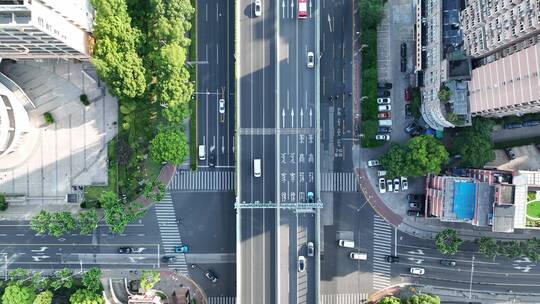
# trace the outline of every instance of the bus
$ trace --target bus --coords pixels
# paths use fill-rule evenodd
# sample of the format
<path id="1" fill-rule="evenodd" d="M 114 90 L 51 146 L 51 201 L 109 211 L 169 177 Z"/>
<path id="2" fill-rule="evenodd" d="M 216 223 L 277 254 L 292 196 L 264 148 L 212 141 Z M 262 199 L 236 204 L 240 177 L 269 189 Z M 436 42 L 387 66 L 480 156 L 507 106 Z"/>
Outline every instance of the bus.
<path id="1" fill-rule="evenodd" d="M 304 19 L 306 18 L 308 14 L 307 9 L 307 1 L 309 0 L 298 0 L 298 18 L 300 19 Z"/>

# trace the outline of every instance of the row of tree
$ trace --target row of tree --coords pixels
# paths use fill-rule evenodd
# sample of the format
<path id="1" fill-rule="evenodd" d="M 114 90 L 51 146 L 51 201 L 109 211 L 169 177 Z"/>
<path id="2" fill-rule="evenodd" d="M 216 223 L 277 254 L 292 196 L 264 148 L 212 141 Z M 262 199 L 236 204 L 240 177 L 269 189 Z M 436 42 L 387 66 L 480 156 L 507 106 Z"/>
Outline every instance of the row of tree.
<path id="1" fill-rule="evenodd" d="M 51 276 L 45 277 L 39 272 L 32 274 L 21 268 L 9 272 L 9 281 L 2 283 L 7 285 L 2 296 L 2 304 L 52 304 L 56 290 L 64 289 L 71 293 L 69 300 L 70 304 L 100 304 L 105 303 L 101 294 L 102 288 L 100 280 L 102 271 L 98 268 L 91 268 L 81 274 L 80 281 L 83 288 L 79 288 L 73 291 L 75 284 L 75 278 L 73 272 L 67 268 L 54 272 Z"/>
<path id="2" fill-rule="evenodd" d="M 87 235 L 92 233 L 92 232 L 97 226 L 98 221 L 97 214 L 95 209 L 91 209 L 89 210 L 78 213 L 76 218 L 69 212 L 61 212 L 51 213 L 44 210 L 40 211 L 30 222 L 30 228 L 40 234 L 48 234 L 57 237 L 62 235 L 79 229 L 81 234 Z"/>
<path id="3" fill-rule="evenodd" d="M 440 304 L 441 302 L 439 297 L 437 296 L 432 295 L 428 294 L 416 294 L 412 296 L 403 300 L 399 298 L 393 296 L 389 296 L 382 299 L 377 303 L 380 304 Z"/>

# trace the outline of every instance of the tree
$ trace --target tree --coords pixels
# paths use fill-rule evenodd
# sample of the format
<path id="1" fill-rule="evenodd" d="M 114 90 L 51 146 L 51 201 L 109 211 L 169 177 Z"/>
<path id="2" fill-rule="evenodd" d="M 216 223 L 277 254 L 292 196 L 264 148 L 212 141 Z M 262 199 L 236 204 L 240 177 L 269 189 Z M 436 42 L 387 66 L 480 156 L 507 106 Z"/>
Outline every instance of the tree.
<path id="1" fill-rule="evenodd" d="M 410 297 L 406 300 L 406 304 L 440 304 L 441 302 L 439 297 L 427 294 L 418 294 Z"/>
<path id="2" fill-rule="evenodd" d="M 189 150 L 185 137 L 185 134 L 177 128 L 166 128 L 164 129 L 160 129 L 155 137 L 150 141 L 150 155 L 154 161 L 159 163 L 166 162 L 177 165 L 181 164 L 187 155 Z"/>
<path id="3" fill-rule="evenodd" d="M 51 214 L 46 211 L 42 210 L 30 221 L 30 228 L 40 234 L 45 234 L 48 230 L 49 224 L 51 220 Z"/>
<path id="4" fill-rule="evenodd" d="M 88 235 L 92 233 L 97 226 L 98 222 L 97 214 L 95 209 L 93 207 L 91 210 L 85 211 L 80 212 L 77 216 L 77 220 L 78 224 L 81 234 Z"/>
<path id="5" fill-rule="evenodd" d="M 402 176 L 406 175 L 404 163 L 406 158 L 406 152 L 397 144 L 392 144 L 389 150 L 383 156 L 379 158 L 382 165 L 387 172 L 387 176 L 391 178 Z"/>
<path id="6" fill-rule="evenodd" d="M 70 212 L 59 212 L 51 214 L 51 220 L 48 227 L 49 233 L 50 234 L 56 237 L 60 237 L 62 234 L 71 232 L 71 231 L 75 230 L 76 226 L 76 222 Z"/>
<path id="7" fill-rule="evenodd" d="M 2 299 L 2 304 L 32 304 L 35 297 L 34 292 L 30 288 L 21 286 L 16 284 L 10 284 L 5 290 Z"/>
<path id="8" fill-rule="evenodd" d="M 8 206 L 8 202 L 6 200 L 5 196 L 1 194 L 0 195 L 0 211 L 4 211 L 7 210 Z"/>
<path id="9" fill-rule="evenodd" d="M 479 253 L 480 253 L 486 257 L 491 259 L 494 260 L 498 254 L 498 246 L 496 242 L 493 238 L 487 237 L 482 237 L 479 241 Z"/>
<path id="10" fill-rule="evenodd" d="M 480 134 L 471 132 L 464 132 L 462 135 L 456 138 L 453 144 L 457 154 L 461 155 L 460 165 L 467 167 L 474 167 L 479 168 L 483 167 L 486 163 L 495 159 L 495 153 L 493 149 L 493 144 L 491 139 Z"/>
<path id="11" fill-rule="evenodd" d="M 29 277 L 28 271 L 22 268 L 17 268 L 13 270 L 8 272 L 8 276 L 10 280 L 10 281 L 20 283 L 25 280 Z"/>
<path id="12" fill-rule="evenodd" d="M 82 276 L 82 283 L 85 287 L 85 288 L 89 290 L 97 293 L 101 291 L 102 287 L 100 279 L 101 279 L 101 271 L 98 267 L 93 267 L 84 272 Z"/>
<path id="13" fill-rule="evenodd" d="M 444 86 L 441 86 L 438 92 L 438 97 L 440 101 L 444 102 L 448 102 L 450 98 L 452 95 L 452 93 L 448 87 L 443 85 Z"/>
<path id="14" fill-rule="evenodd" d="M 145 185 L 143 192 L 144 197 L 152 201 L 157 202 L 161 201 L 164 198 L 166 189 L 165 185 L 160 181 L 156 178 L 151 179 L 153 180 L 148 181 Z"/>
<path id="15" fill-rule="evenodd" d="M 422 176 L 428 173 L 433 173 L 438 174 L 441 170 L 441 166 L 448 163 L 448 153 L 442 144 L 432 136 L 428 135 L 423 135 L 412 138 L 408 141 L 406 147 L 406 154 L 405 161 L 406 171 L 408 176 Z"/>
<path id="16" fill-rule="evenodd" d="M 437 233 L 435 242 L 438 250 L 444 254 L 454 254 L 458 252 L 459 245 L 463 242 L 458 236 L 456 230 L 450 229 L 445 229 L 438 233 Z"/>
<path id="17" fill-rule="evenodd" d="M 103 304 L 104 302 L 102 295 L 98 294 L 95 293 L 87 289 L 78 289 L 76 292 L 71 295 L 69 300 L 71 304 Z"/>
<path id="18" fill-rule="evenodd" d="M 133 97 L 142 95 L 146 87 L 146 82 L 144 76 L 145 70 L 142 64 L 142 60 L 137 55 L 135 46 L 140 37 L 140 33 L 131 27 L 131 20 L 127 12 L 127 7 L 124 0 L 91 0 L 96 12 L 96 16 L 93 28 L 93 34 L 96 40 L 93 51 L 92 62 L 101 78 L 107 83 L 112 94 L 120 98 Z"/>
<path id="19" fill-rule="evenodd" d="M 375 30 L 377 25 L 378 25 L 383 16 L 383 2 L 380 0 L 360 0 L 359 3 L 360 20 L 364 20 L 363 21 L 362 25 L 370 29 Z"/>
<path id="20" fill-rule="evenodd" d="M 33 303 L 34 304 L 52 304 L 53 294 L 51 291 L 47 290 L 38 294 Z"/>
<path id="21" fill-rule="evenodd" d="M 109 228 L 112 232 L 119 233 L 123 232 L 127 224 L 132 221 L 144 214 L 144 210 L 142 210 L 142 206 L 139 204 L 132 203 L 132 205 L 126 205 L 121 202 L 117 197 L 116 193 L 109 191 L 105 191 L 101 193 L 99 200 L 104 212 L 105 220 Z"/>
<path id="22" fill-rule="evenodd" d="M 388 296 L 386 297 L 384 297 L 380 302 L 379 300 L 378 304 L 401 304 L 401 300 L 399 298 L 392 296 Z"/>
<path id="23" fill-rule="evenodd" d="M 48 288 L 50 283 L 50 282 L 49 278 L 43 278 L 40 271 L 32 275 L 31 281 L 31 285 L 30 287 L 35 291 L 42 291 Z"/>
<path id="24" fill-rule="evenodd" d="M 189 101 L 193 93 L 194 89 L 193 83 L 189 81 L 190 76 L 188 71 L 184 64 L 186 59 L 186 50 L 178 45 L 176 44 L 169 44 L 160 48 L 155 60 L 157 81 L 156 84 L 156 93 L 159 103 L 163 104 L 164 103 L 173 106 L 184 103 L 185 104 Z"/>
<path id="25" fill-rule="evenodd" d="M 152 289 L 160 280 L 160 274 L 158 271 L 154 270 L 143 270 L 141 274 L 141 280 L 140 278 L 141 284 L 141 288 L 146 291 Z"/>
<path id="26" fill-rule="evenodd" d="M 53 278 L 51 282 L 51 287 L 55 290 L 63 287 L 66 288 L 71 288 L 73 285 L 73 275 L 72 271 L 68 268 L 64 268 L 59 271 L 56 271 L 53 276 Z"/>
<path id="27" fill-rule="evenodd" d="M 187 116 L 189 111 L 187 104 L 182 103 L 182 104 L 173 105 L 169 106 L 162 111 L 163 116 L 169 123 L 173 124 L 180 125 Z"/>

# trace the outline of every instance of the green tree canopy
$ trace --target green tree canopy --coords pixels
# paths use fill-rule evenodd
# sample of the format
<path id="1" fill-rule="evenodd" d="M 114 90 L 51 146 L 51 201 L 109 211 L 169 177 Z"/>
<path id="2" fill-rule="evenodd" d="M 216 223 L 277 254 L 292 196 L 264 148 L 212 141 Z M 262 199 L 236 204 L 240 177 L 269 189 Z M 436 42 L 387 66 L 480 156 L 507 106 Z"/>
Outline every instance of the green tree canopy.
<path id="1" fill-rule="evenodd" d="M 47 290 L 38 294 L 34 301 L 33 300 L 33 304 L 52 304 L 53 294 L 51 291 Z"/>
<path id="2" fill-rule="evenodd" d="M 32 304 L 33 300 L 34 300 L 35 296 L 34 292 L 28 287 L 24 287 L 16 284 L 10 284 L 4 291 L 2 298 L 2 304 Z"/>
<path id="3" fill-rule="evenodd" d="M 410 297 L 406 300 L 406 304 L 440 304 L 441 302 L 439 297 L 427 294 L 418 294 Z"/>
<path id="4" fill-rule="evenodd" d="M 385 297 L 377 303 L 380 304 L 401 304 L 401 300 L 399 298 L 392 296 L 389 296 Z"/>
<path id="5" fill-rule="evenodd" d="M 448 163 L 448 153 L 442 144 L 432 136 L 428 135 L 422 135 L 413 138 L 408 141 L 406 147 L 406 151 L 407 151 L 405 160 L 407 175 L 410 176 L 422 176 L 428 173 L 433 173 L 438 174 L 441 170 L 441 166 Z"/>
<path id="6" fill-rule="evenodd" d="M 178 165 L 182 163 L 189 152 L 189 148 L 186 142 L 185 135 L 182 131 L 177 128 L 167 128 L 165 129 L 160 129 L 155 137 L 150 143 L 150 154 L 153 160 L 159 163 L 163 162 L 167 162 Z"/>
<path id="7" fill-rule="evenodd" d="M 160 274 L 158 271 L 154 270 L 143 270 L 141 274 L 141 288 L 144 290 L 149 290 L 153 288 L 160 280 Z"/>
<path id="8" fill-rule="evenodd" d="M 104 302 L 102 295 L 98 294 L 95 293 L 87 289 L 78 289 L 76 292 L 71 295 L 69 300 L 71 304 L 103 304 Z"/>
<path id="9" fill-rule="evenodd" d="M 73 285 L 73 272 L 68 268 L 64 268 L 60 270 L 55 272 L 51 281 L 51 287 L 55 290 L 63 287 L 66 288 L 71 288 Z"/>
<path id="10" fill-rule="evenodd" d="M 156 83 L 156 93 L 159 103 L 174 106 L 179 104 L 186 103 L 190 100 L 194 90 L 193 84 L 190 80 L 190 74 L 185 66 L 186 54 L 186 50 L 178 45 L 176 44 L 169 44 L 160 48 L 155 60 L 156 68 L 156 74 L 157 78 Z"/>
<path id="11" fill-rule="evenodd" d="M 461 155 L 460 165 L 467 167 L 471 167 L 482 168 L 486 163 L 495 159 L 495 153 L 493 149 L 493 144 L 491 139 L 476 133 L 470 132 L 466 132 L 461 136 L 457 137 L 453 143 L 455 147 L 457 154 Z"/>
<path id="12" fill-rule="evenodd" d="M 405 176 L 407 172 L 406 171 L 406 166 L 404 166 L 405 161 L 406 157 L 406 152 L 397 144 L 392 144 L 388 152 L 383 155 L 380 159 L 381 164 L 387 171 L 387 176 L 391 178 L 401 176 Z"/>
<path id="13" fill-rule="evenodd" d="M 111 191 L 105 191 L 101 193 L 99 200 L 104 212 L 105 221 L 109 227 L 110 230 L 115 233 L 119 233 L 123 232 L 126 226 L 132 221 L 138 218 L 144 214 L 144 210 L 141 208 L 140 204 L 132 203 L 128 205 L 125 204 L 120 201 L 115 193 Z"/>
<path id="14" fill-rule="evenodd" d="M 77 216 L 78 225 L 80 230 L 81 234 L 87 235 L 92 234 L 92 233 L 97 226 L 98 222 L 97 213 L 96 211 L 93 207 L 91 210 L 85 211 L 80 212 Z"/>
<path id="15" fill-rule="evenodd" d="M 189 114 L 189 109 L 186 102 L 181 104 L 178 104 L 170 106 L 169 106 L 162 111 L 162 114 L 165 119 L 166 120 L 170 123 L 174 125 L 180 125 Z"/>
<path id="16" fill-rule="evenodd" d="M 452 229 L 445 229 L 437 233 L 435 241 L 437 248 L 441 253 L 446 254 L 453 254 L 457 253 L 460 245 L 463 241 L 459 238 L 456 230 Z"/>
<path id="17" fill-rule="evenodd" d="M 82 278 L 82 284 L 89 290 L 97 293 L 101 291 L 102 289 L 102 285 L 100 280 L 101 278 L 101 272 L 100 268 L 94 267 L 92 267 L 83 273 Z"/>
<path id="18" fill-rule="evenodd" d="M 50 234 L 56 237 L 59 237 L 65 233 L 71 232 L 76 229 L 76 222 L 70 212 L 58 212 L 52 214 L 48 229 Z"/>
<path id="19" fill-rule="evenodd" d="M 160 181 L 156 178 L 154 178 L 149 181 L 146 182 L 143 192 L 144 197 L 155 202 L 159 202 L 160 201 L 164 198 L 166 189 L 165 185 Z"/>
<path id="20" fill-rule="evenodd" d="M 452 93 L 448 87 L 443 85 L 444 86 L 441 86 L 438 92 L 438 97 L 440 101 L 444 102 L 448 102 L 452 94 Z"/>
<path id="21" fill-rule="evenodd" d="M 41 210 L 36 216 L 31 219 L 30 224 L 30 228 L 40 234 L 45 234 L 48 230 L 49 224 L 51 220 L 51 214 L 44 210 Z"/>

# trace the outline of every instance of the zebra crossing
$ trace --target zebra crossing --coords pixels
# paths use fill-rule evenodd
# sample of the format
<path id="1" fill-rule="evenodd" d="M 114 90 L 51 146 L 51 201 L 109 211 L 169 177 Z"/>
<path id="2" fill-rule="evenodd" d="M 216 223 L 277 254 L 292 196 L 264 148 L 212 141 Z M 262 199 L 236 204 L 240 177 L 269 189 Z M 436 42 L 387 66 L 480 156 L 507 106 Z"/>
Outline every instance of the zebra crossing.
<path id="1" fill-rule="evenodd" d="M 184 253 L 174 253 L 174 246 L 182 245 L 182 240 L 180 236 L 177 218 L 175 212 L 171 196 L 169 192 L 167 192 L 163 200 L 156 204 L 154 206 L 163 247 L 165 255 L 173 255 L 177 258 L 175 262 L 169 262 L 168 265 L 169 269 L 174 270 L 184 275 L 188 275 L 188 269 L 186 259 Z"/>
<path id="2" fill-rule="evenodd" d="M 235 187 L 235 171 L 199 171 L 177 170 L 167 188 L 171 191 L 234 191 Z"/>
<path id="3" fill-rule="evenodd" d="M 373 261 L 373 289 L 378 290 L 383 289 L 390 285 L 391 269 L 391 264 L 385 261 L 385 255 L 391 255 L 392 245 L 392 227 L 383 219 L 379 215 L 375 214 L 373 223 L 374 227 L 373 236 L 373 248 L 374 252 Z"/>
<path id="4" fill-rule="evenodd" d="M 321 299 L 320 303 L 323 304 L 357 304 L 366 303 L 368 299 L 369 295 L 366 293 L 352 293 L 348 294 L 321 294 Z"/>
<path id="5" fill-rule="evenodd" d="M 357 181 L 356 176 L 354 172 L 335 172 L 333 173 L 321 173 L 321 191 L 338 192 L 357 192 Z"/>
<path id="6" fill-rule="evenodd" d="M 236 298 L 234 297 L 209 297 L 207 303 L 210 304 L 235 304 L 236 302 Z"/>

